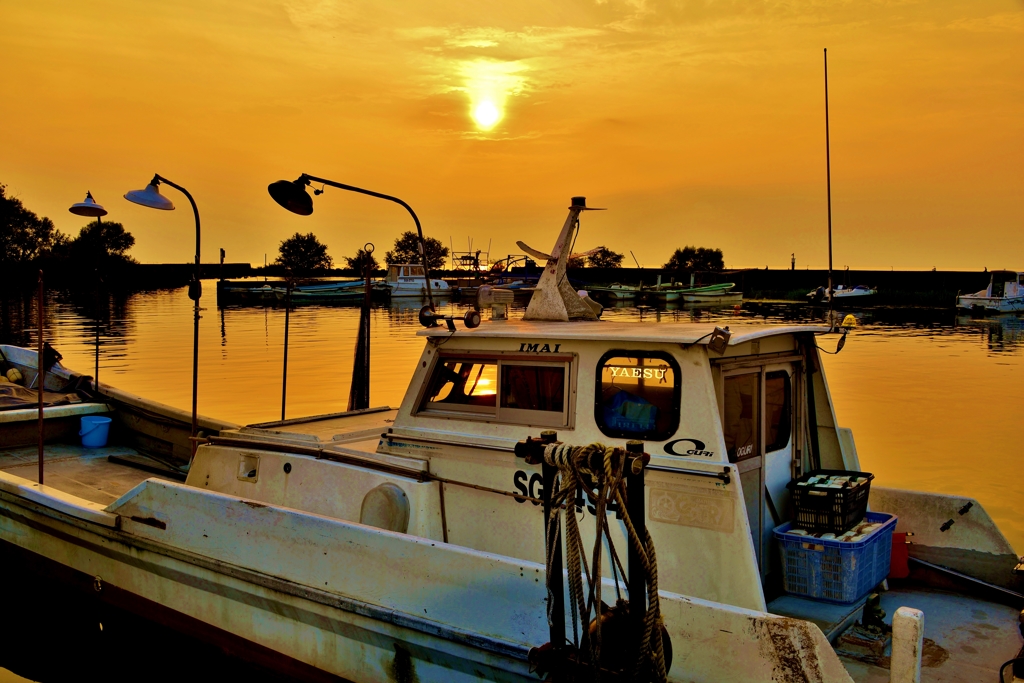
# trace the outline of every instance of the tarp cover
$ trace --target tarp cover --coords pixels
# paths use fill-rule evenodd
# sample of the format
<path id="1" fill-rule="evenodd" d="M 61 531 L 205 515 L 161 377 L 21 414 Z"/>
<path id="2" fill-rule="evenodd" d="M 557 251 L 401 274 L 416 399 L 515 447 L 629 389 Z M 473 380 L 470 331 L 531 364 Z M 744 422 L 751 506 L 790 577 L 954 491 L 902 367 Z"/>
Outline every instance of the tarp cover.
<path id="1" fill-rule="evenodd" d="M 13 383 L 5 382 L 0 384 L 0 410 L 8 410 L 30 408 L 38 405 L 38 392 Z M 81 398 L 76 391 L 62 392 L 56 392 L 44 391 L 43 396 L 44 406 L 64 405 L 83 402 Z"/>

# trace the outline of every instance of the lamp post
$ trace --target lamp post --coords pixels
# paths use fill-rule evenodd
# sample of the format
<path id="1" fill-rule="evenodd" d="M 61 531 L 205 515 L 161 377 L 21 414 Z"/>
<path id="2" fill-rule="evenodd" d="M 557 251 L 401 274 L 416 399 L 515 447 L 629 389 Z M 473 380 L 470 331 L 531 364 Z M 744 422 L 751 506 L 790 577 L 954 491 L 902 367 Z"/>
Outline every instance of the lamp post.
<path id="1" fill-rule="evenodd" d="M 192 412 L 190 460 L 194 458 L 197 446 L 198 422 L 197 405 L 200 304 L 201 293 L 200 266 L 201 243 L 200 238 L 200 218 L 197 206 L 191 194 L 183 187 L 157 174 L 156 173 L 145 189 L 131 191 L 123 195 L 127 200 L 140 205 L 161 210 L 174 210 L 174 204 L 159 192 L 160 183 L 168 185 L 182 192 L 190 202 L 194 214 L 196 234 L 195 261 L 195 274 L 189 284 L 188 295 L 194 302 L 193 368 L 192 379 Z"/>
<path id="2" fill-rule="evenodd" d="M 302 174 L 296 181 L 281 180 L 268 185 L 268 191 L 274 200 L 283 207 L 296 214 L 306 216 L 313 212 L 312 199 L 304 188 L 312 182 L 316 182 L 341 189 L 371 196 L 394 202 L 404 207 L 412 217 L 415 223 L 419 238 L 421 259 L 424 266 L 425 281 L 426 285 L 425 289 L 431 310 L 435 310 L 432 294 L 426 254 L 426 247 L 420 222 L 412 208 L 404 201 L 396 197 L 340 183 L 306 174 Z M 314 195 L 322 194 L 323 190 L 314 189 Z"/>
<path id="3" fill-rule="evenodd" d="M 413 218 L 419 235 L 421 260 L 424 267 L 425 289 L 431 313 L 435 310 L 432 295 L 426 251 L 426 247 L 420 222 L 412 208 L 404 201 L 396 197 L 340 183 L 306 174 L 302 174 L 296 181 L 281 180 L 268 185 L 268 191 L 273 199 L 284 208 L 299 215 L 310 215 L 313 211 L 312 199 L 306 191 L 306 186 L 313 181 L 334 187 L 391 201 L 404 207 Z M 360 322 L 353 368 L 353 377 L 348 406 L 349 411 L 369 408 L 370 363 L 369 302 L 370 293 L 369 276 L 367 271 L 364 303 L 360 318 Z M 314 189 L 314 194 L 319 196 L 324 190 Z"/>
<path id="4" fill-rule="evenodd" d="M 101 217 L 108 214 L 107 210 L 96 202 L 91 195 L 91 191 L 87 191 L 87 195 L 83 201 L 72 205 L 68 210 L 73 214 L 85 217 L 96 217 L 97 224 L 101 222 Z M 95 359 L 94 382 L 94 389 L 97 393 L 99 389 L 98 377 L 99 369 L 100 327 L 100 298 L 101 294 L 100 287 L 101 279 L 97 271 L 96 310 L 95 333 Z"/>

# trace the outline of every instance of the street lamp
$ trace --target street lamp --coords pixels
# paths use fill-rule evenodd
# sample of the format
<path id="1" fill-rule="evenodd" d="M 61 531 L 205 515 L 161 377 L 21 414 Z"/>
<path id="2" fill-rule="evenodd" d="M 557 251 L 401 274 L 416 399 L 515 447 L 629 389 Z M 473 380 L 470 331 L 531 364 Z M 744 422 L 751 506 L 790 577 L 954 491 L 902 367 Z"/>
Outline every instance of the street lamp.
<path id="1" fill-rule="evenodd" d="M 79 216 L 96 218 L 97 223 L 101 223 L 101 217 L 108 214 L 106 209 L 97 203 L 91 195 L 91 191 L 87 191 L 87 195 L 83 201 L 72 205 L 69 209 L 71 213 Z M 99 369 L 100 323 L 100 286 L 101 278 L 97 272 L 96 310 L 95 339 L 95 359 L 94 382 L 94 389 L 97 393 L 99 389 L 98 377 Z"/>
<path id="2" fill-rule="evenodd" d="M 194 199 L 185 188 L 157 174 L 156 173 L 145 189 L 127 192 L 124 196 L 128 201 L 151 208 L 162 210 L 174 210 L 174 204 L 159 192 L 160 183 L 168 185 L 182 192 L 188 199 L 194 212 L 196 235 L 195 260 L 195 273 L 188 289 L 188 297 L 194 301 L 194 323 L 193 358 L 191 446 L 190 464 L 195 455 L 197 445 L 198 423 L 197 402 L 200 306 L 201 290 L 200 273 L 200 216 Z"/>
<path id="3" fill-rule="evenodd" d="M 407 210 L 414 220 L 419 238 L 421 259 L 424 266 L 425 289 L 431 311 L 435 310 L 431 287 L 426 251 L 426 247 L 420 222 L 412 208 L 404 201 L 396 197 L 340 183 L 306 174 L 302 174 L 296 181 L 281 180 L 268 185 L 268 191 L 273 199 L 284 208 L 299 215 L 307 216 L 313 213 L 313 201 L 305 189 L 312 181 L 326 185 L 391 201 L 401 205 Z M 314 195 L 322 194 L 323 190 L 314 189 Z"/>
<path id="4" fill-rule="evenodd" d="M 94 201 L 90 191 L 87 191 L 87 195 L 83 201 L 72 205 L 68 210 L 73 214 L 86 217 L 95 217 L 99 223 L 100 218 L 108 213 L 106 209 Z"/>

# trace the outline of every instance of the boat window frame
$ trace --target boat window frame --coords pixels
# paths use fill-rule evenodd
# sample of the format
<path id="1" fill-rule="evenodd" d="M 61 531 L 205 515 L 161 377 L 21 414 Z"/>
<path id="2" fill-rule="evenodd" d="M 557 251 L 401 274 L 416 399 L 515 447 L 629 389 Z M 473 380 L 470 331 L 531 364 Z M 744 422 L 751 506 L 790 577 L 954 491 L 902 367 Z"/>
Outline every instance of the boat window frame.
<path id="1" fill-rule="evenodd" d="M 658 442 L 668 441 L 679 429 L 681 413 L 682 378 L 680 365 L 674 356 L 668 351 L 615 348 L 603 353 L 595 366 L 594 385 L 594 420 L 600 432 L 609 437 Z M 674 374 L 674 384 L 669 427 L 662 433 L 631 434 L 623 430 L 610 428 L 604 424 L 602 395 L 603 381 L 603 369 L 608 360 L 615 357 L 640 358 L 649 358 L 667 361 Z"/>
<path id="2" fill-rule="evenodd" d="M 578 353 L 537 354 L 503 351 L 483 352 L 453 350 L 441 351 L 435 354 L 423 379 L 412 412 L 413 417 L 461 420 L 520 426 L 574 428 L 575 420 L 578 368 Z M 448 361 L 493 362 L 496 366 L 496 396 L 494 410 L 477 406 L 452 406 L 446 410 L 428 406 L 428 394 L 438 365 Z M 561 367 L 565 368 L 564 379 L 563 407 L 562 412 L 501 408 L 502 375 L 503 362 L 507 364 L 548 367 Z"/>

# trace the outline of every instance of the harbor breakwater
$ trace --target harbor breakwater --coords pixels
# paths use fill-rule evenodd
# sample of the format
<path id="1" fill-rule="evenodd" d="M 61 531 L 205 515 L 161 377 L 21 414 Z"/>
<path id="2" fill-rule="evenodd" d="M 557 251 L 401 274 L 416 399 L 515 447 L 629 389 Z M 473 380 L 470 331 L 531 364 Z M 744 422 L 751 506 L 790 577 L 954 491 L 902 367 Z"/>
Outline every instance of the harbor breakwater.
<path id="1" fill-rule="evenodd" d="M 878 295 L 871 298 L 871 305 L 953 307 L 958 293 L 970 293 L 984 289 L 990 279 L 987 271 L 895 270 L 835 270 L 833 274 L 834 284 L 847 286 L 866 285 L 878 288 Z M 734 282 L 746 299 L 804 300 L 807 293 L 827 283 L 828 273 L 823 269 L 737 269 L 695 274 L 696 284 Z M 194 264 L 171 263 L 167 264 L 123 264 L 115 272 L 103 273 L 105 286 L 136 290 L 174 288 L 186 285 L 194 272 Z M 580 268 L 567 270 L 571 281 L 580 287 L 615 283 L 654 286 L 661 277 L 661 283 L 679 282 L 688 285 L 691 277 L 660 268 Z M 255 267 L 247 263 L 208 263 L 201 266 L 202 279 L 281 278 L 285 273 L 279 266 Z M 96 273 L 77 273 L 45 268 L 48 287 L 89 286 Z M 16 289 L 35 287 L 37 269 L 23 268 L 24 272 L 5 272 L 1 278 Z M 434 271 L 435 277 L 464 279 L 472 275 L 464 271 Z M 324 275 L 332 277 L 356 277 L 356 272 L 346 269 L 335 269 Z M 539 274 L 539 267 L 526 271 L 516 267 L 510 274 Z M 382 277 L 386 271 L 378 270 L 374 277 Z"/>

